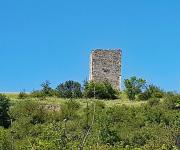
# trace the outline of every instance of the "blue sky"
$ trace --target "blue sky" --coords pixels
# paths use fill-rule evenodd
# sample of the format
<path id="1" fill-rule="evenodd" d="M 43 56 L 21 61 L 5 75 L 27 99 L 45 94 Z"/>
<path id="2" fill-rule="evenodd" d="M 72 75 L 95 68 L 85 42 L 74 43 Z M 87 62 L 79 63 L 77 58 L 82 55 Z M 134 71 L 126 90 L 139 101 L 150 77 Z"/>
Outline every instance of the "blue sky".
<path id="1" fill-rule="evenodd" d="M 40 84 L 45 80 L 51 81 L 53 88 L 59 83 L 70 79 L 81 82 L 88 77 L 89 69 L 89 59 L 90 51 L 94 48 L 119 48 L 123 49 L 122 74 L 123 79 L 135 75 L 142 78 L 163 88 L 162 89 L 179 91 L 180 85 L 180 17 L 180 0 L 171 0 L 106 0 L 28 0 L 5 0 L 0 2 L 0 91 L 20 91 L 25 88 L 28 91 L 40 88 Z"/>

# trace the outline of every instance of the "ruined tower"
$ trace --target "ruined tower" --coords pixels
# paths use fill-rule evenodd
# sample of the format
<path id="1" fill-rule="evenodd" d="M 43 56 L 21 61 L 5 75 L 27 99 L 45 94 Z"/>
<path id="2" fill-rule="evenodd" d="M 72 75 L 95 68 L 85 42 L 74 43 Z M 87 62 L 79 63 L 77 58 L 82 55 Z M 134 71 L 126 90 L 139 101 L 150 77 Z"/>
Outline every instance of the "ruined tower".
<path id="1" fill-rule="evenodd" d="M 99 82 L 103 81 L 108 80 L 114 88 L 120 90 L 121 80 L 121 53 L 123 52 L 119 49 L 93 49 L 90 56 L 90 80 L 91 80 Z"/>

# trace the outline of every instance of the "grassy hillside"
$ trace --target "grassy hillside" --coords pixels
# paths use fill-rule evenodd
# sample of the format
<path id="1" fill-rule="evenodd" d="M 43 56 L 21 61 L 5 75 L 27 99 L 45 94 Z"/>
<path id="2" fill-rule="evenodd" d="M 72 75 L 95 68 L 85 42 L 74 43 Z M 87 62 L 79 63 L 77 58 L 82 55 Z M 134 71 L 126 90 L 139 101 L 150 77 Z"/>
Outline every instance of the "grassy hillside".
<path id="1" fill-rule="evenodd" d="M 139 150 L 177 150 L 176 142 L 176 138 L 180 133 L 180 114 L 179 109 L 173 109 L 171 101 L 175 99 L 179 99 L 179 97 L 174 95 L 169 97 L 165 97 L 160 101 L 154 98 L 150 104 L 150 101 L 132 101 L 128 100 L 125 94 L 121 94 L 119 99 L 115 100 L 104 100 L 82 99 L 63 99 L 54 97 L 38 98 L 34 98 L 28 97 L 24 99 L 19 99 L 17 94 L 5 94 L 10 100 L 11 106 L 9 111 L 9 115 L 12 123 L 10 127 L 7 129 L 0 128 L 0 149 L 5 150 L 61 150 L 65 149 L 90 150 L 132 150 L 130 149 Z"/>
<path id="2" fill-rule="evenodd" d="M 127 97 L 125 93 L 122 93 L 120 97 L 118 99 L 112 100 L 98 100 L 104 103 L 105 105 L 109 107 L 114 106 L 119 106 L 123 105 L 130 106 L 140 106 L 142 104 L 147 103 L 147 101 L 130 101 Z M 61 105 L 62 104 L 68 100 L 70 99 L 66 99 L 54 97 L 46 97 L 45 99 L 31 98 L 28 99 L 33 100 L 43 104 Z M 22 100 L 18 98 L 18 92 L 17 94 L 15 93 L 7 93 L 9 94 L 4 94 L 9 98 L 10 98 L 12 103 L 19 102 L 17 101 L 22 101 Z M 74 99 L 78 102 L 83 106 L 86 106 L 87 100 L 92 100 L 90 99 Z"/>

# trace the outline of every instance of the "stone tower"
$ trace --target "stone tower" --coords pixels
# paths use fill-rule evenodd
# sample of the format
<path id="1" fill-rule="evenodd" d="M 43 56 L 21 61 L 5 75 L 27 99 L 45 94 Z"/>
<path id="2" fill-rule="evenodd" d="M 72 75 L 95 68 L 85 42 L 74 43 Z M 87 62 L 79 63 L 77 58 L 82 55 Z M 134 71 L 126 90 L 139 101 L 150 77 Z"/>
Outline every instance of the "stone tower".
<path id="1" fill-rule="evenodd" d="M 121 80 L 121 56 L 122 52 L 121 49 L 93 49 L 90 56 L 90 80 L 93 80 L 99 82 L 106 80 L 108 80 L 112 85 L 115 89 L 120 90 Z"/>

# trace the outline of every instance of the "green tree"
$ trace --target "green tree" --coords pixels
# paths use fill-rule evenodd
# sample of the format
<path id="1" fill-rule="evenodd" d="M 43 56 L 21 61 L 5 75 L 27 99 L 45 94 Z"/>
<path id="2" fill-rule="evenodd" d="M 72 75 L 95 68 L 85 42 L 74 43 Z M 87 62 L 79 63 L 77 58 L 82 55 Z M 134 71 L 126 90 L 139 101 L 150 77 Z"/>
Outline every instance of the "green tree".
<path id="1" fill-rule="evenodd" d="M 146 81 L 144 79 L 135 77 L 134 75 L 133 77 L 132 77 L 129 79 L 125 79 L 124 82 L 125 87 L 125 91 L 127 95 L 130 100 L 134 100 L 138 94 L 142 93 L 142 91 L 145 87 Z"/>
<path id="2" fill-rule="evenodd" d="M 82 97 L 81 86 L 81 84 L 80 83 L 75 81 L 70 80 L 68 81 L 67 81 L 64 83 L 59 84 L 56 89 L 57 89 L 58 95 L 63 98 L 78 98 Z"/>
<path id="3" fill-rule="evenodd" d="M 106 99 L 116 99 L 117 97 L 117 91 L 114 89 L 113 88 L 110 83 L 106 81 L 102 82 L 97 82 L 92 81 L 88 82 L 85 86 L 84 91 L 84 96 L 88 98 Z"/>
<path id="4" fill-rule="evenodd" d="M 148 84 L 145 88 L 144 92 L 140 93 L 138 96 L 139 99 L 142 100 L 147 100 L 151 98 L 162 98 L 164 95 L 164 91 L 158 87 L 152 84 L 149 85 Z"/>
<path id="5" fill-rule="evenodd" d="M 4 95 L 0 94 L 0 126 L 2 126 L 6 128 L 8 128 L 10 124 L 10 118 L 8 113 L 10 104 L 9 102 L 10 100 Z"/>
<path id="6" fill-rule="evenodd" d="M 51 83 L 47 80 L 41 84 L 42 90 L 41 90 L 44 96 L 53 96 L 54 94 L 53 95 L 53 90 L 50 86 Z"/>
<path id="7" fill-rule="evenodd" d="M 52 89 L 50 86 L 51 83 L 47 80 L 41 84 L 42 89 L 40 90 L 33 90 L 30 95 L 32 97 L 43 99 L 47 97 L 57 96 L 57 94 L 56 90 Z"/>

